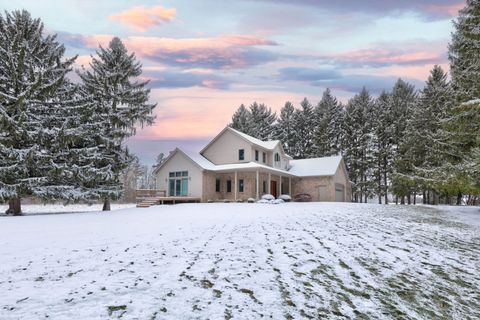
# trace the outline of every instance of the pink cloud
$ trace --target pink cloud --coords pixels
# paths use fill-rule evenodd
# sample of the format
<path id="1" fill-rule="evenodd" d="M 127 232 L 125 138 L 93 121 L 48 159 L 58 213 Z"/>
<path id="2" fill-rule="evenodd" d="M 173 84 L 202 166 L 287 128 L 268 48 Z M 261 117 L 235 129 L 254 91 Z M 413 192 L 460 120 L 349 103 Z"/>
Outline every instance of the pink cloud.
<path id="1" fill-rule="evenodd" d="M 176 9 L 172 8 L 168 9 L 159 5 L 150 7 L 139 6 L 114 14 L 109 17 L 109 20 L 119 22 L 124 25 L 133 29 L 140 32 L 144 32 L 151 28 L 170 21 L 174 19 L 176 15 Z"/>
<path id="2" fill-rule="evenodd" d="M 265 38 L 253 35 L 221 35 L 216 37 L 190 38 L 174 39 L 176 38 L 155 37 L 133 36 L 122 39 L 127 48 L 138 56 L 143 58 L 147 58 L 162 64 L 180 66 L 191 68 L 218 69 L 226 69 L 243 68 L 271 61 L 277 59 L 277 55 L 267 50 L 256 48 L 260 46 L 273 46 L 278 44 Z M 87 36 L 77 35 L 67 35 L 68 40 L 73 41 L 90 48 L 95 48 L 99 45 L 106 46 L 113 36 L 107 35 L 91 35 Z"/>
<path id="3" fill-rule="evenodd" d="M 431 4 L 426 6 L 426 10 L 429 12 L 436 14 L 441 14 L 449 16 L 455 16 L 457 15 L 459 10 L 463 8 L 465 5 L 464 1 L 454 4 Z"/>
<path id="4" fill-rule="evenodd" d="M 338 65 L 343 65 L 349 67 L 361 66 L 382 67 L 396 65 L 414 65 L 437 64 L 443 63 L 446 59 L 445 53 L 446 49 L 444 42 L 428 42 L 427 41 L 411 41 L 398 44 L 394 47 L 390 44 L 385 43 L 377 44 L 369 48 L 350 51 L 322 57 L 322 59 L 332 62 Z"/>

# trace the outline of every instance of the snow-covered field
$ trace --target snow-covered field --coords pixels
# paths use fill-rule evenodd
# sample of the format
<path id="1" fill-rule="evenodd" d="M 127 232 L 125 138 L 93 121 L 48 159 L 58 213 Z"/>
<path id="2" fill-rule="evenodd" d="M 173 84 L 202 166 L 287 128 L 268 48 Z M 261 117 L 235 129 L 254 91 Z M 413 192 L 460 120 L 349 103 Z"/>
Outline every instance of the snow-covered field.
<path id="1" fill-rule="evenodd" d="M 120 317 L 124 319 L 248 319 L 268 318 L 279 319 L 321 318 L 394 319 L 479 319 L 480 313 L 480 208 L 385 206 L 368 204 L 288 203 L 279 205 L 251 204 L 190 204 L 139 209 L 133 208 L 103 213 L 92 212 L 60 215 L 41 215 L 17 217 L 0 217 L 0 319 L 103 319 Z"/>

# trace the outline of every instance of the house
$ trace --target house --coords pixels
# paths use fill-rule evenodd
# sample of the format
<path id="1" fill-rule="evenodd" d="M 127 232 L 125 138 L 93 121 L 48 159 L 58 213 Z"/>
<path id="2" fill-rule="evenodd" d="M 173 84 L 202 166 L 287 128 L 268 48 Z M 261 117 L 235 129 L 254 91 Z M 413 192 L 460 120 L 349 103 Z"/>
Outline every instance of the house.
<path id="1" fill-rule="evenodd" d="M 209 143 L 198 153 L 186 152 L 176 148 L 155 171 L 157 189 L 166 190 L 167 197 L 176 197 L 195 198 L 202 202 L 224 200 L 238 201 L 251 198 L 258 199 L 264 194 L 271 194 L 276 197 L 282 194 L 295 195 L 305 193 L 310 195 L 313 201 L 351 201 L 351 186 L 344 163 L 341 156 L 295 160 L 284 152 L 281 141 L 262 141 L 227 126 Z"/>

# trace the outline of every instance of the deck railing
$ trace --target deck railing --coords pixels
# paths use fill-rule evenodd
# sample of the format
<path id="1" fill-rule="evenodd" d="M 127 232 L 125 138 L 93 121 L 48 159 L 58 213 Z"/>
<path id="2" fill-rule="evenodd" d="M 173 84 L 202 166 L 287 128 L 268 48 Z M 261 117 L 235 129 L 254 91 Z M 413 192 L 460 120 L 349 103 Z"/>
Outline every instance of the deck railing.
<path id="1" fill-rule="evenodd" d="M 147 199 L 145 198 L 160 197 L 165 197 L 166 195 L 166 190 L 160 189 L 137 189 L 136 192 L 136 197 L 137 201 L 140 200 Z"/>

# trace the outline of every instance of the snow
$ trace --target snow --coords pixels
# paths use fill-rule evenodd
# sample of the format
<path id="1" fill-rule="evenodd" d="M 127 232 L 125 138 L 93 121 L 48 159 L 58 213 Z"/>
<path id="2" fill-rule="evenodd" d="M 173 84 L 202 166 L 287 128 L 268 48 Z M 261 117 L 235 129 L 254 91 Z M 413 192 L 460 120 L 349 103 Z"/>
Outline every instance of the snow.
<path id="1" fill-rule="evenodd" d="M 90 205 L 86 204 L 72 204 L 68 205 L 58 204 L 34 204 L 36 205 L 28 204 L 22 204 L 22 213 L 25 215 L 50 214 L 72 213 L 89 212 L 97 212 L 102 210 L 103 204 L 94 204 Z M 131 208 L 137 205 L 132 203 L 123 204 L 111 203 L 111 210 L 117 210 L 122 209 Z M 8 205 L 0 205 L 0 215 L 4 215 L 5 211 L 8 209 Z"/>
<path id="2" fill-rule="evenodd" d="M 291 169 L 290 167 L 289 173 L 293 174 L 300 177 L 313 176 L 331 176 L 335 174 L 342 159 L 340 155 L 338 156 L 306 159 L 294 160 L 290 161 Z"/>
<path id="3" fill-rule="evenodd" d="M 247 141 L 260 147 L 264 149 L 271 150 L 275 149 L 275 147 L 281 142 L 278 140 L 273 140 L 263 141 L 261 140 L 246 134 L 240 131 L 234 129 L 230 127 L 227 127 L 227 129 L 237 134 Z"/>
<path id="4" fill-rule="evenodd" d="M 420 318 L 471 319 L 480 317 L 480 280 L 479 276 L 480 258 L 479 217 L 472 214 L 462 223 L 463 208 L 445 207 L 406 206 L 340 203 L 285 203 L 277 206 L 244 203 L 190 204 L 170 206 L 156 206 L 146 209 L 131 208 L 104 213 L 97 212 L 0 218 L 0 290 L 3 294 L 0 304 L 0 319 L 104 319 L 121 317 L 125 319 L 215 319 L 232 317 L 236 319 L 281 318 L 375 318 Z"/>

